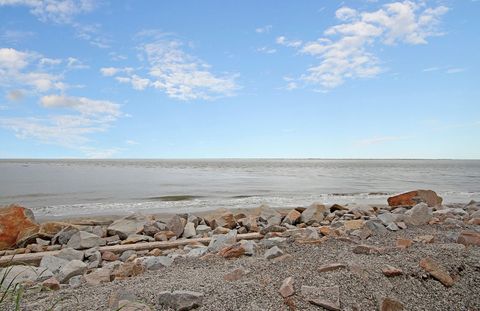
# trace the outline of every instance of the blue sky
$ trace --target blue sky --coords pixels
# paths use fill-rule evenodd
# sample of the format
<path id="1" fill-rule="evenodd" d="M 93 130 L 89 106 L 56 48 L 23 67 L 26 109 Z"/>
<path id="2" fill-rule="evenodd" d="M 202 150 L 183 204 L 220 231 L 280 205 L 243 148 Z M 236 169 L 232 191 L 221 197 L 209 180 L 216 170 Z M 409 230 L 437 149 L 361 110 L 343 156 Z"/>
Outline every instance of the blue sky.
<path id="1" fill-rule="evenodd" d="M 479 56 L 480 1 L 468 0 L 385 1 L 363 0 L 339 1 L 186 1 L 0 0 L 0 158 L 236 158 L 259 157 L 340 158 L 480 158 L 480 60 Z"/>

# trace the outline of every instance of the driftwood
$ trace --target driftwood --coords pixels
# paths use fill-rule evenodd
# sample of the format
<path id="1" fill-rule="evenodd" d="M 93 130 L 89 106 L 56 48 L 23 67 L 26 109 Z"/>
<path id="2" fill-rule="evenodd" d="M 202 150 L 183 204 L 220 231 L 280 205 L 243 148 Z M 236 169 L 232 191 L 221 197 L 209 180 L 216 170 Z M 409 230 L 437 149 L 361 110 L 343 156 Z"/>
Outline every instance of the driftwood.
<path id="1" fill-rule="evenodd" d="M 127 250 L 133 250 L 137 251 L 144 250 L 149 250 L 157 248 L 162 249 L 177 248 L 175 247 L 198 243 L 207 244 L 212 240 L 209 236 L 208 238 L 186 239 L 171 241 L 163 241 L 149 242 L 121 245 L 105 246 L 99 247 L 99 252 L 108 251 L 116 253 L 121 253 Z M 51 251 L 32 253 L 0 256 L 0 267 L 15 264 L 38 264 L 44 256 L 51 255 L 57 255 L 60 251 Z M 237 234 L 237 240 L 253 240 L 262 239 L 263 235 L 259 233 L 249 233 L 245 234 Z"/>

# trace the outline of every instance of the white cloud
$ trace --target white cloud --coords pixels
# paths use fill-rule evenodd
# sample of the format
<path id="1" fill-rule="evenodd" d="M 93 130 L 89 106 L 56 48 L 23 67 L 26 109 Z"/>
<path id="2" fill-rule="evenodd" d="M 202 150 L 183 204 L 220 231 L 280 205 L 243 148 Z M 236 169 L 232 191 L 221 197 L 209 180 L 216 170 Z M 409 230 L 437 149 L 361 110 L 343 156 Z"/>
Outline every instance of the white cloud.
<path id="1" fill-rule="evenodd" d="M 184 44 L 178 40 L 168 38 L 168 35 L 160 34 L 150 31 L 139 33 L 139 37 L 148 37 L 154 39 L 143 44 L 138 48 L 141 52 L 141 59 L 145 64 L 141 67 L 146 68 L 146 72 L 137 73 L 131 68 L 126 66 L 129 70 L 122 69 L 114 67 L 107 67 L 101 69 L 102 74 L 108 76 L 114 76 L 119 83 L 130 83 L 135 90 L 143 90 L 149 87 L 158 89 L 166 93 L 169 97 L 181 100 L 209 99 L 221 96 L 230 96 L 238 88 L 235 82 L 236 75 L 227 74 L 219 75 L 211 72 L 211 66 L 185 51 Z M 120 73 L 124 73 L 120 76 L 116 76 Z"/>
<path id="2" fill-rule="evenodd" d="M 139 143 L 137 141 L 131 140 L 127 140 L 124 142 L 128 145 L 138 145 Z"/>
<path id="3" fill-rule="evenodd" d="M 374 46 L 380 44 L 393 45 L 401 43 L 414 45 L 419 44 L 427 44 L 427 37 L 443 35 L 438 30 L 440 19 L 448 10 L 446 6 L 427 7 L 424 1 L 407 1 L 384 4 L 381 9 L 374 11 L 359 11 L 346 7 L 342 7 L 336 11 L 336 17 L 342 22 L 323 31 L 325 36 L 315 41 L 303 43 L 299 40 L 288 40 L 283 36 L 278 37 L 276 41 L 278 44 L 296 48 L 300 53 L 316 57 L 320 62 L 308 68 L 306 73 L 301 76 L 299 80 L 326 89 L 334 88 L 343 84 L 347 79 L 365 78 L 375 77 L 383 71 L 380 60 L 372 51 Z"/>
<path id="4" fill-rule="evenodd" d="M 23 42 L 27 40 L 35 35 L 35 33 L 30 31 L 12 30 L 4 30 L 0 35 L 0 39 L 5 42 L 15 45 Z"/>
<path id="5" fill-rule="evenodd" d="M 268 54 L 271 54 L 276 53 L 276 49 L 272 48 L 270 48 L 265 46 L 263 47 L 257 48 L 257 52 Z"/>
<path id="6" fill-rule="evenodd" d="M 30 12 L 42 21 L 52 21 L 56 23 L 68 23 L 72 22 L 72 18 L 76 15 L 89 12 L 95 8 L 95 0 L 0 0 L 0 6 L 24 6 L 30 8 Z"/>
<path id="7" fill-rule="evenodd" d="M 72 57 L 68 57 L 66 61 L 68 69 L 84 69 L 89 68 L 89 66 L 83 63 L 83 62 L 76 58 Z"/>
<path id="8" fill-rule="evenodd" d="M 446 70 L 446 73 L 451 74 L 460 73 L 465 71 L 467 69 L 463 68 L 450 68 Z"/>
<path id="9" fill-rule="evenodd" d="M 431 72 L 440 70 L 440 68 L 438 67 L 428 67 L 430 68 L 426 68 L 421 71 L 425 72 Z"/>
<path id="10" fill-rule="evenodd" d="M 271 31 L 272 27 L 272 25 L 267 25 L 265 26 L 256 28 L 255 31 L 257 33 L 269 33 Z"/>
<path id="11" fill-rule="evenodd" d="M 70 108 L 81 113 L 82 115 L 89 116 L 95 116 L 102 115 L 107 116 L 111 118 L 118 118 L 121 114 L 119 105 L 109 101 L 101 100 L 94 100 L 83 97 L 71 97 L 60 95 L 50 95 L 46 96 L 43 96 L 40 100 L 41 105 L 46 108 Z"/>

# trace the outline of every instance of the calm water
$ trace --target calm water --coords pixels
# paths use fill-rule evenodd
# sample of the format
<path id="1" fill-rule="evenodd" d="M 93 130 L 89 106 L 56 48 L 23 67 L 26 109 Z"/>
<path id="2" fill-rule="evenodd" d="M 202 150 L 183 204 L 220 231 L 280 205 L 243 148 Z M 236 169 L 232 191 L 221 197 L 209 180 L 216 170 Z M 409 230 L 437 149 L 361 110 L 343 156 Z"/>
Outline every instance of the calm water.
<path id="1" fill-rule="evenodd" d="M 275 207 L 306 206 L 316 201 L 327 203 L 385 203 L 388 196 L 394 193 L 421 188 L 434 190 L 444 197 L 445 203 L 461 203 L 480 199 L 480 161 L 434 160 L 47 160 L 0 160 L 0 204 L 19 203 L 32 208 L 39 217 L 94 214 L 122 214 L 132 211 L 186 211 L 241 207 L 256 207 L 264 202 Z"/>

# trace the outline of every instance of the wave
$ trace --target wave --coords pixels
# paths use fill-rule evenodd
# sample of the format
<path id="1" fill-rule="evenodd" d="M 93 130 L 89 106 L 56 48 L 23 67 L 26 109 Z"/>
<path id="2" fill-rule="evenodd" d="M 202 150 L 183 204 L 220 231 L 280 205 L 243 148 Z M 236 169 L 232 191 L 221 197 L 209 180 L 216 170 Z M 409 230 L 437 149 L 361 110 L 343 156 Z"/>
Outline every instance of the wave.
<path id="1" fill-rule="evenodd" d="M 204 196 L 190 195 L 169 195 L 165 196 L 151 197 L 145 198 L 145 200 L 154 201 L 190 201 L 196 199 L 202 198 Z"/>

